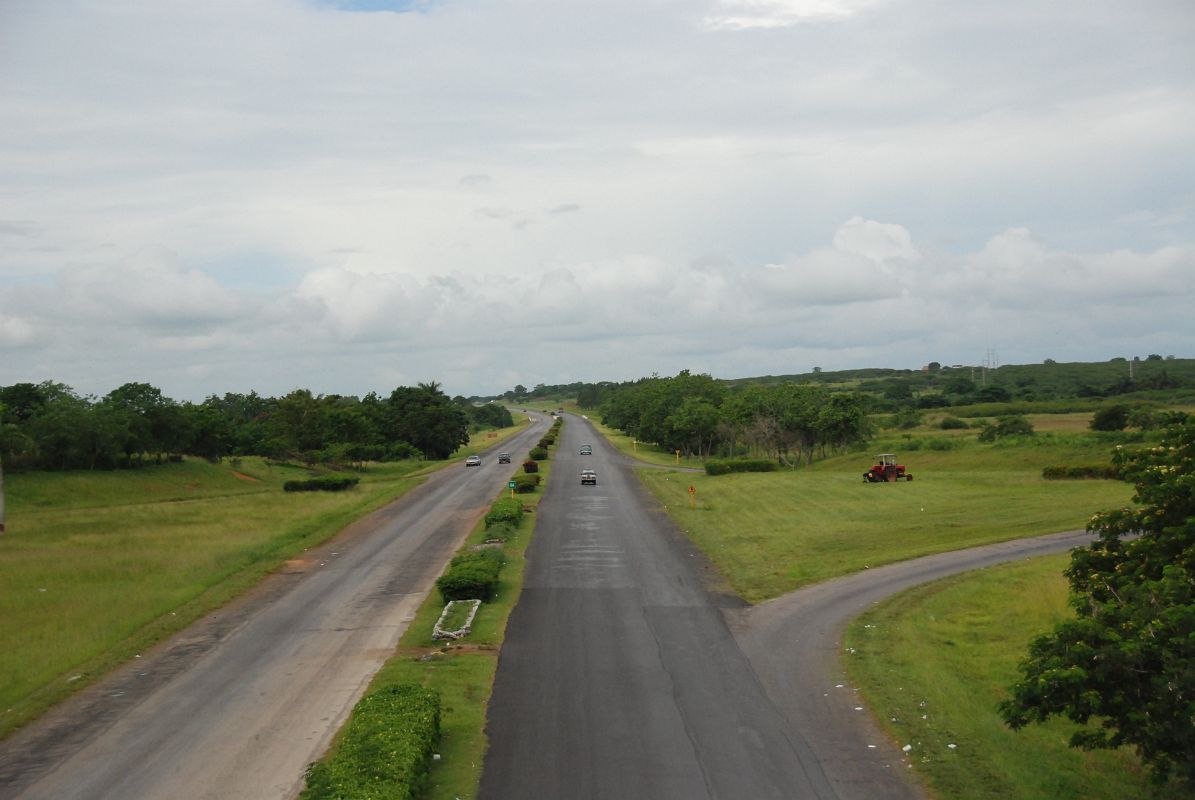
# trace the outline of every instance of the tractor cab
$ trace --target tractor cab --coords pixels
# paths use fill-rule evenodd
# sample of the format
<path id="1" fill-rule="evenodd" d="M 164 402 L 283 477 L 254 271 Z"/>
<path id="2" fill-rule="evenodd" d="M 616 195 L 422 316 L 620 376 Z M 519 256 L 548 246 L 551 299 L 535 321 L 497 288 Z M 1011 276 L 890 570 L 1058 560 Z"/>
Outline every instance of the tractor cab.
<path id="1" fill-rule="evenodd" d="M 912 481 L 913 475 L 907 472 L 905 465 L 897 463 L 896 455 L 892 453 L 886 453 L 876 455 L 876 462 L 863 476 L 864 481 L 869 483 L 882 482 L 894 482 L 900 480 Z"/>

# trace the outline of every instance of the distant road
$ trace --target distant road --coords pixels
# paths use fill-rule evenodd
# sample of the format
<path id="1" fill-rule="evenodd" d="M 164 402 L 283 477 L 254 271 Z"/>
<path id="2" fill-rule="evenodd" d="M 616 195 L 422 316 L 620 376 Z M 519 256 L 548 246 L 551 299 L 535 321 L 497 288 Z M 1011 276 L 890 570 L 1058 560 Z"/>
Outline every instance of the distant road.
<path id="1" fill-rule="evenodd" d="M 379 667 L 390 655 L 440 570 L 516 469 L 516 465 L 498 465 L 491 452 L 480 468 L 448 467 L 393 504 L 354 525 L 330 545 L 313 550 L 245 598 L 220 611 L 0 743 L 0 798 L 135 800 L 139 798 L 258 800 L 293 797 L 300 790 L 306 766 L 320 755 Z M 547 427 L 543 418 L 500 447 L 513 453 L 526 452 Z"/>
<path id="2" fill-rule="evenodd" d="M 847 621 L 877 600 L 918 583 L 989 564 L 1066 549 L 1088 540 L 1084 534 L 1067 534 L 920 559 L 821 584 L 755 608 L 706 592 L 706 562 L 632 475 L 628 463 L 580 419 L 566 424 L 531 546 L 523 593 L 508 626 L 489 712 L 488 743 L 479 796 L 485 800 L 536 798 L 671 800 L 785 798 L 828 800 L 911 800 L 924 796 L 909 776 L 901 751 L 883 739 L 839 668 L 840 634 Z M 579 471 L 586 466 L 598 471 L 598 486 L 580 486 Z M 581 443 L 594 444 L 593 456 L 578 455 Z"/>

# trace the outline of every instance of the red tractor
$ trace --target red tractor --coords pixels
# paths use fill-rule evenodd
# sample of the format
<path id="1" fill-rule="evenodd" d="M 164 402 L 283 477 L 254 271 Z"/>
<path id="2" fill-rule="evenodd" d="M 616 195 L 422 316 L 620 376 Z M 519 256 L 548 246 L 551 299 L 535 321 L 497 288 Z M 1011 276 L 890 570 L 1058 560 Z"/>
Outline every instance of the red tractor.
<path id="1" fill-rule="evenodd" d="M 896 454 L 878 454 L 876 463 L 863 476 L 864 481 L 869 483 L 882 482 L 894 482 L 900 480 L 912 481 L 913 474 L 906 472 L 905 465 L 896 463 Z"/>

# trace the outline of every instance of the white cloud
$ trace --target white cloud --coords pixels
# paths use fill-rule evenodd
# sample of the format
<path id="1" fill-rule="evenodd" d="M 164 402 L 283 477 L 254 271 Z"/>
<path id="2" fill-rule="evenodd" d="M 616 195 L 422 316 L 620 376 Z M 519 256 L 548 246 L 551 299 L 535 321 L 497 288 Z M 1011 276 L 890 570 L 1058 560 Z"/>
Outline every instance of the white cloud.
<path id="1" fill-rule="evenodd" d="M 318 377 L 329 391 L 351 391 L 401 377 L 457 381 L 465 393 L 545 380 L 634 376 L 700 363 L 727 374 L 791 371 L 807 358 L 825 367 L 963 361 L 1003 336 L 1034 361 L 1063 340 L 1077 358 L 1102 358 L 1140 339 L 1143 351 L 1182 353 L 1195 335 L 1179 306 L 1190 299 L 1195 71 L 1189 52 L 1195 24 L 1187 3 L 1149 0 L 1144 6 L 1094 0 L 1083 11 L 1020 0 L 949 4 L 939 0 L 710 0 L 704 2 L 417 3 L 410 13 L 351 13 L 303 0 L 186 4 L 123 0 L 103 4 L 6 3 L 0 10 L 0 115 L 21 122 L 0 128 L 0 341 L 6 349 L 0 382 L 32 375 L 109 389 L 132 371 L 153 370 L 188 394 L 252 385 L 289 389 Z M 880 314 L 899 335 L 883 341 L 863 333 Z M 511 343 L 534 338 L 535 359 L 511 357 Z"/>

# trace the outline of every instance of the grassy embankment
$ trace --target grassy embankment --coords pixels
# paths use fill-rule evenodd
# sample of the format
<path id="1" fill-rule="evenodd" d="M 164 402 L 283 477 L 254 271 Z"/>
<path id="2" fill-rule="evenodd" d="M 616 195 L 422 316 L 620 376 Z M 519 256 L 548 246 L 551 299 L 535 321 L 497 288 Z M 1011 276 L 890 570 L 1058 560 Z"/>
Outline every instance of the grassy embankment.
<path id="1" fill-rule="evenodd" d="M 396 654 L 376 675 L 364 696 L 392 687 L 413 684 L 438 691 L 442 702 L 441 737 L 438 749 L 439 760 L 434 762 L 423 797 L 433 800 L 459 800 L 476 796 L 487 740 L 485 736 L 486 712 L 497 668 L 499 649 L 509 617 L 522 590 L 526 551 L 536 524 L 535 514 L 551 472 L 551 459 L 539 462 L 539 473 L 543 479 L 537 492 L 516 495 L 527 509 L 517 534 L 503 546 L 507 561 L 501 572 L 498 591 L 492 601 L 481 605 L 468 636 L 452 644 L 431 639 L 433 627 L 444 607 L 437 590 L 428 595 L 400 641 Z M 478 545 L 487 539 L 483 521 L 479 523 L 462 547 L 463 551 Z M 513 453 L 520 462 L 526 454 Z M 329 753 L 334 752 L 339 742 L 334 742 Z"/>
<path id="2" fill-rule="evenodd" d="M 1016 668 L 1033 636 L 1045 632 L 1071 613 L 1066 603 L 1066 583 L 1060 572 L 1068 562 L 1067 556 L 1054 556 L 991 568 L 919 587 L 901 594 L 857 619 L 847 631 L 845 663 L 872 710 L 896 743 L 911 746 L 908 756 L 939 798 L 974 800 L 1080 798 L 1087 800 L 1123 800 L 1127 798 L 1179 798 L 1176 788 L 1153 795 L 1139 761 L 1129 750 L 1087 753 L 1067 746 L 1073 725 L 1059 720 L 1013 732 L 1004 726 L 995 709 L 1018 674 Z"/>
<path id="3" fill-rule="evenodd" d="M 439 463 L 407 462 L 371 466 L 365 473 L 347 473 L 362 480 L 352 492 L 283 493 L 284 481 L 309 477 L 309 470 L 246 458 L 237 466 L 192 460 L 113 472 L 15 473 L 6 475 L 8 533 L 0 537 L 0 691 L 0 736 L 8 733 L 74 691 L 244 591 L 288 559 L 334 535 L 350 522 L 420 484 L 422 473 L 439 467 Z M 496 441 L 482 436 L 467 452 L 483 449 Z"/>

